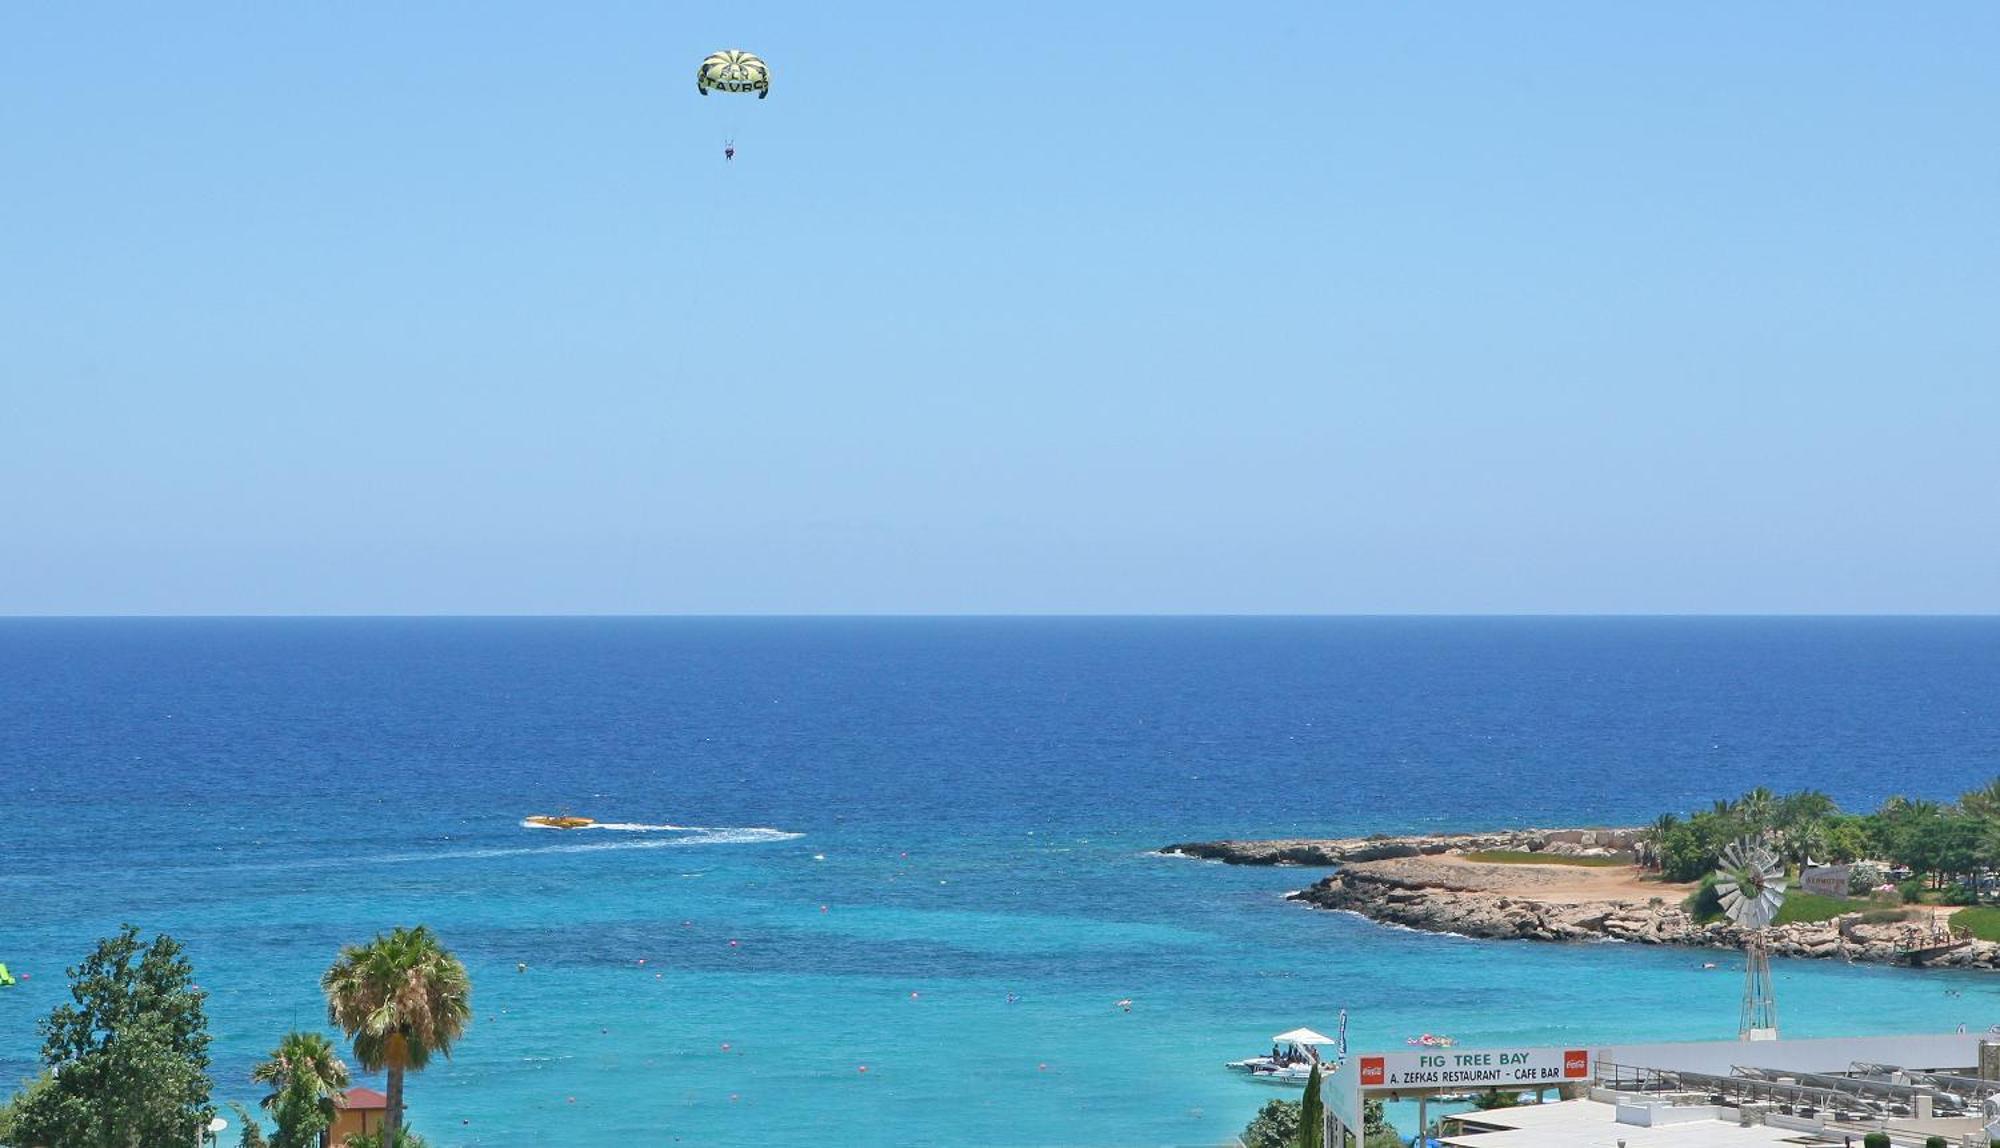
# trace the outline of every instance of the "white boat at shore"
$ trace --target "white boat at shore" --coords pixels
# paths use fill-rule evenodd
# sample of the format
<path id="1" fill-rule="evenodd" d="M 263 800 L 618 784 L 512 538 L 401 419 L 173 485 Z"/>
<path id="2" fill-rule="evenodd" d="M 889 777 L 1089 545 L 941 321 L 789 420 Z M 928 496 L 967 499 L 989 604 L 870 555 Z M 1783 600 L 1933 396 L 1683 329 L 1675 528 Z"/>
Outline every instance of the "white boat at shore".
<path id="1" fill-rule="evenodd" d="M 1315 1067 L 1331 1067 L 1321 1059 L 1320 1048 L 1338 1044 L 1337 1040 L 1307 1028 L 1299 1028 L 1275 1035 L 1271 1054 L 1225 1063 L 1229 1070 L 1243 1072 L 1260 1082 L 1303 1087 L 1308 1081 Z"/>

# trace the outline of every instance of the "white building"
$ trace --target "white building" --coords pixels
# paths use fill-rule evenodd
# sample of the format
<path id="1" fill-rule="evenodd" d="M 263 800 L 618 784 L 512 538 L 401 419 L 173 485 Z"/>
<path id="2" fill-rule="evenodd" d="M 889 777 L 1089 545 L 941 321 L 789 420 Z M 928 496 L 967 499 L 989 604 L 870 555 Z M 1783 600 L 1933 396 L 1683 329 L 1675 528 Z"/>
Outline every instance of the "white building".
<path id="1" fill-rule="evenodd" d="M 1441 1094 L 1490 1091 L 1555 1092 L 1566 1098 L 1552 1103 L 1452 1115 L 1440 1140 L 1455 1148 L 1672 1148 L 1859 1143 L 1869 1131 L 1887 1131 L 1896 1145 L 1922 1145 L 1927 1136 L 1943 1136 L 1948 1144 L 1985 1146 L 2000 1133 L 2000 1037 L 1962 1034 L 1522 1048 L 1426 1048 L 1357 1054 L 1340 1063 L 1324 1082 L 1328 1148 L 1340 1145 L 1343 1130 L 1360 1130 L 1364 1099 L 1417 1101 L 1426 1126 L 1429 1099 Z"/>

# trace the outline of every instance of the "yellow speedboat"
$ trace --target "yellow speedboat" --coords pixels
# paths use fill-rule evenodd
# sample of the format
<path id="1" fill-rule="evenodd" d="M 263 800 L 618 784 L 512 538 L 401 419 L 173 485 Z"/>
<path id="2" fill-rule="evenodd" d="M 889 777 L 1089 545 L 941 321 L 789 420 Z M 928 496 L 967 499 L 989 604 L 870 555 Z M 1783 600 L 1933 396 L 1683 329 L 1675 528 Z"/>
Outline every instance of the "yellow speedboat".
<path id="1" fill-rule="evenodd" d="M 578 829 L 592 826 L 597 823 L 591 818 L 566 815 L 533 815 L 524 819 L 524 824 L 557 829 Z"/>

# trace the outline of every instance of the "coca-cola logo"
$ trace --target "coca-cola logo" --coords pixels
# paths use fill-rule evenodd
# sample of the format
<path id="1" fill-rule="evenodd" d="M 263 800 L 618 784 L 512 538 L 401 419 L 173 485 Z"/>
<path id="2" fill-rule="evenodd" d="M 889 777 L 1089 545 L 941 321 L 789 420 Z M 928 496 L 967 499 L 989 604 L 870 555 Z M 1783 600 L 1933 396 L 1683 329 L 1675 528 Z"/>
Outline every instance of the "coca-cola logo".
<path id="1" fill-rule="evenodd" d="M 1563 1074 L 1566 1079 L 1587 1077 L 1589 1072 L 1589 1058 L 1586 1050 L 1565 1050 L 1563 1064 Z"/>
<path id="2" fill-rule="evenodd" d="M 1360 1062 L 1360 1083 L 1364 1086 L 1384 1084 L 1386 1079 L 1385 1057 L 1361 1057 Z"/>

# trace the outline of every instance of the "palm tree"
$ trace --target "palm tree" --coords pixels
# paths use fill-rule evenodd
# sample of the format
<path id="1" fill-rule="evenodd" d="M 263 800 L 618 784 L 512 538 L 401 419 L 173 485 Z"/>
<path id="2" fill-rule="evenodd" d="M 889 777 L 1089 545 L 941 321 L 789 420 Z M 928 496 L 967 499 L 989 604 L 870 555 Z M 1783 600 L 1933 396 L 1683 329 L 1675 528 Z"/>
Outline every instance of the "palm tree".
<path id="1" fill-rule="evenodd" d="M 2000 817 L 2000 778 L 1997 778 L 1986 786 L 1963 794 L 1959 801 L 1960 808 L 1967 814 L 1991 819 Z"/>
<path id="2" fill-rule="evenodd" d="M 1644 859 L 1656 868 L 1663 866 L 1663 847 L 1667 838 L 1680 824 L 1678 817 L 1671 813 L 1665 813 L 1660 816 L 1640 834 L 1639 840 L 1645 850 Z"/>
<path id="3" fill-rule="evenodd" d="M 1781 851 L 1786 860 L 1803 867 L 1813 855 L 1826 856 L 1829 846 L 1829 835 L 1825 822 L 1815 819 L 1798 823 L 1783 832 Z"/>
<path id="4" fill-rule="evenodd" d="M 352 1038 L 355 1056 L 364 1070 L 387 1072 L 387 1102 L 382 1141 L 394 1145 L 402 1126 L 404 1073 L 425 1069 L 434 1053 L 449 1057 L 453 1043 L 461 1037 L 471 1020 L 469 977 L 464 966 L 426 926 L 395 929 L 365 945 L 347 945 L 322 979 L 330 1020 Z"/>
<path id="5" fill-rule="evenodd" d="M 1769 828 L 1776 809 L 1776 797 L 1767 787 L 1759 786 L 1746 793 L 1736 804 L 1736 811 L 1747 824 L 1748 828 L 1754 832 Z"/>
<path id="6" fill-rule="evenodd" d="M 340 1060 L 331 1040 L 321 1033 L 295 1031 L 285 1035 L 276 1049 L 251 1071 L 251 1080 L 270 1086 L 270 1093 L 261 1100 L 261 1107 L 280 1123 L 274 1142 L 275 1148 L 311 1148 L 334 1119 L 337 1098 L 349 1083 L 347 1066 Z M 310 1109 L 321 1118 L 310 1131 L 297 1127 L 298 1115 L 284 1104 L 287 1094 L 309 1098 Z"/>
<path id="7" fill-rule="evenodd" d="M 1833 799 L 1822 791 L 1807 789 L 1784 796 L 1778 800 L 1775 815 L 1775 822 L 1780 829 L 1789 829 L 1808 822 L 1824 821 L 1837 813 L 1839 809 Z"/>

